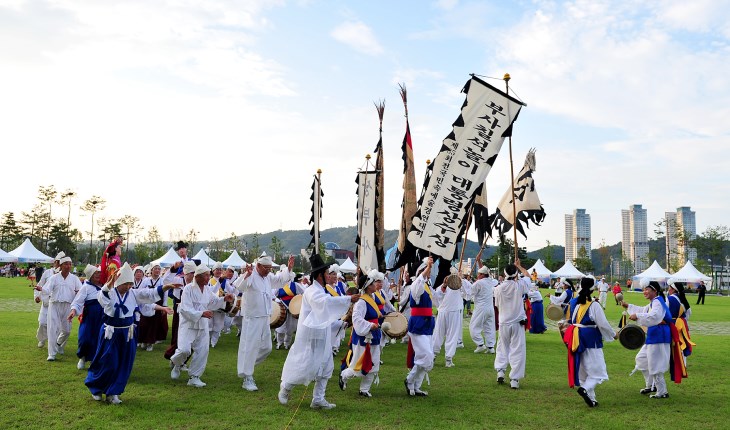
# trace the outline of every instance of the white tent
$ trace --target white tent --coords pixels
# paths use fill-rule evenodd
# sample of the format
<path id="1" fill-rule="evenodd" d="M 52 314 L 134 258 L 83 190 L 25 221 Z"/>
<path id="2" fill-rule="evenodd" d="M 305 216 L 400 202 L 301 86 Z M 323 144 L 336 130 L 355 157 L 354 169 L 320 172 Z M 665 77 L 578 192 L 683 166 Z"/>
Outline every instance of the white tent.
<path id="1" fill-rule="evenodd" d="M 345 261 L 345 262 L 340 265 L 340 271 L 344 273 L 356 273 L 357 269 L 357 268 L 350 258 L 348 257 Z"/>
<path id="2" fill-rule="evenodd" d="M 27 237 L 24 242 L 17 248 L 9 252 L 9 254 L 17 258 L 17 261 L 21 263 L 53 263 L 54 258 L 46 255 L 36 249 Z"/>
<path id="3" fill-rule="evenodd" d="M 225 268 L 232 267 L 238 269 L 248 264 L 242 259 L 238 253 L 234 250 L 229 257 L 222 262 L 222 264 Z"/>
<path id="4" fill-rule="evenodd" d="M 210 268 L 217 262 L 211 258 L 210 257 L 205 251 L 202 247 L 199 252 L 194 256 L 191 258 L 194 260 L 200 260 L 201 264 L 205 264 L 205 265 Z"/>
<path id="5" fill-rule="evenodd" d="M 711 278 L 698 271 L 690 261 L 687 261 L 684 267 L 674 274 L 670 275 L 669 281 L 674 282 L 696 282 L 703 281 L 707 282 L 711 281 Z"/>
<path id="6" fill-rule="evenodd" d="M 633 280 L 637 280 L 646 279 L 657 281 L 665 281 L 672 276 L 661 267 L 656 260 L 655 260 L 651 266 L 643 272 L 639 274 L 632 277 Z"/>
<path id="7" fill-rule="evenodd" d="M 546 268 L 541 259 L 538 259 L 532 267 L 528 269 L 528 273 L 532 274 L 534 269 L 537 273 L 538 280 L 545 282 L 548 282 L 550 277 L 553 272 Z"/>
<path id="8" fill-rule="evenodd" d="M 161 267 L 166 268 L 171 266 L 177 262 L 181 260 L 177 252 L 171 246 L 168 251 L 161 257 L 149 263 L 153 265 L 159 264 Z"/>
<path id="9" fill-rule="evenodd" d="M 0 263 L 18 262 L 18 258 L 0 249 Z"/>
<path id="10" fill-rule="evenodd" d="M 554 272 L 549 276 L 552 278 L 575 279 L 579 279 L 585 276 L 585 275 L 575 268 L 571 260 L 567 260 L 561 268 Z"/>

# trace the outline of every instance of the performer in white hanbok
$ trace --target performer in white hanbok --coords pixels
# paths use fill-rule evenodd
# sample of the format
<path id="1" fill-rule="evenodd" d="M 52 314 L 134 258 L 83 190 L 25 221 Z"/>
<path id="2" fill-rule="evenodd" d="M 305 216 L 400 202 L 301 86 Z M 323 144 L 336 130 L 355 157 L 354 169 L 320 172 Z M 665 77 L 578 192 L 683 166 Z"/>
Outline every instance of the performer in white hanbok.
<path id="1" fill-rule="evenodd" d="M 43 271 L 43 273 L 34 290 L 34 298 L 36 303 L 41 303 L 38 320 L 39 323 L 36 336 L 38 341 L 38 348 L 43 348 L 45 345 L 48 338 L 48 330 L 47 326 L 49 302 L 50 296 L 42 288 L 54 274 L 58 273 L 60 269 L 60 259 L 66 256 L 64 252 L 61 252 L 55 257 L 52 268 Z"/>
<path id="2" fill-rule="evenodd" d="M 91 265 L 87 265 L 84 271 L 86 279 L 84 283 L 71 304 L 71 310 L 68 316 L 69 323 L 77 315 L 81 315 L 78 333 L 78 345 L 77 356 L 79 360 L 77 364 L 77 369 L 84 369 L 86 361 L 92 361 L 97 349 L 100 329 L 102 325 L 104 312 L 102 307 L 98 300 L 97 296 L 101 288 L 100 284 L 101 274 L 100 267 Z"/>
<path id="3" fill-rule="evenodd" d="M 149 352 L 153 351 L 154 344 L 159 343 L 166 340 L 168 331 L 168 314 L 166 310 L 156 310 L 150 315 L 146 315 L 143 311 L 138 328 L 138 339 L 140 347 L 145 349 Z M 159 264 L 153 264 L 150 268 L 150 277 L 146 277 L 139 288 L 155 288 L 160 285 L 163 285 L 163 279 L 161 276 L 161 268 Z M 167 297 L 166 297 L 155 303 L 160 307 L 165 307 Z"/>
<path id="4" fill-rule="evenodd" d="M 591 299 L 591 294 L 595 279 L 591 277 L 583 277 L 581 281 L 577 297 L 571 300 L 569 307 L 570 323 L 563 338 L 568 348 L 568 382 L 570 387 L 578 386 L 577 392 L 590 408 L 598 406 L 595 393 L 596 386 L 609 379 L 607 373 L 603 350 L 603 341 L 612 341 L 618 336 L 607 320 L 602 306 Z"/>
<path id="5" fill-rule="evenodd" d="M 643 307 L 623 302 L 622 306 L 627 309 L 630 319 L 647 328 L 646 341 L 635 358 L 635 370 L 641 370 L 645 380 L 645 388 L 640 390 L 641 395 L 656 392 L 650 398 L 663 399 L 669 397 L 664 375 L 670 368 L 673 353 L 677 352 L 674 358 L 674 363 L 677 367 L 671 369 L 674 382 L 679 383 L 682 377 L 686 377 L 686 371 L 683 358 L 677 344 L 673 352 L 671 346 L 674 331 L 676 335 L 676 328 L 672 319 L 671 312 L 666 304 L 665 299 L 658 282 L 644 279 L 641 282 L 644 297 L 650 301 L 649 305 Z"/>
<path id="6" fill-rule="evenodd" d="M 599 296 L 598 301 L 601 307 L 605 310 L 606 305 L 607 293 L 610 286 L 605 281 L 605 277 L 601 277 L 601 279 L 597 283 L 595 287 L 599 292 Z"/>
<path id="7" fill-rule="evenodd" d="M 503 383 L 508 364 L 511 369 L 509 375 L 511 388 L 518 389 L 520 380 L 524 377 L 525 371 L 526 353 L 525 332 L 526 316 L 523 298 L 530 290 L 530 275 L 520 264 L 520 260 L 516 259 L 515 264 L 510 264 L 504 269 L 505 279 L 494 290 L 495 303 L 499 311 L 499 329 L 500 333 L 497 345 L 494 367 L 497 372 L 497 381 L 499 385 Z M 525 276 L 520 279 L 518 271 Z"/>
<path id="8" fill-rule="evenodd" d="M 339 282 L 338 276 L 339 266 L 334 264 L 326 269 L 325 274 L 325 282 L 324 287 L 327 293 L 334 297 L 341 297 L 346 296 L 346 287 L 343 283 Z M 333 321 L 331 328 L 332 353 L 335 355 L 339 352 L 340 345 L 345 336 L 345 322 L 340 319 Z"/>
<path id="9" fill-rule="evenodd" d="M 205 370 L 209 351 L 209 320 L 213 315 L 213 311 L 224 307 L 226 302 L 232 302 L 234 297 L 231 293 L 220 297 L 212 293 L 208 287 L 210 276 L 210 269 L 202 264 L 196 268 L 194 282 L 185 286 L 178 309 L 180 316 L 177 347 L 175 354 L 171 357 L 171 361 L 174 365 L 170 375 L 172 379 L 179 379 L 182 366 L 194 351 L 188 370 L 189 375 L 188 386 L 201 387 L 207 385 L 199 379 Z"/>
<path id="10" fill-rule="evenodd" d="M 238 352 L 237 369 L 238 376 L 244 379 L 242 387 L 248 391 L 258 391 L 253 377 L 255 365 L 259 364 L 268 357 L 272 349 L 272 340 L 270 328 L 270 318 L 273 298 L 272 285 L 280 285 L 290 280 L 290 275 L 294 262 L 294 257 L 290 255 L 287 267 L 279 271 L 276 276 L 271 274 L 272 261 L 269 256 L 262 256 L 257 260 L 254 271 L 253 265 L 248 266 L 244 275 L 239 278 L 235 286 L 242 294 L 242 326 Z"/>
<path id="11" fill-rule="evenodd" d="M 311 278 L 313 282 L 305 291 L 302 297 L 302 304 L 296 338 L 288 354 L 282 370 L 281 383 L 278 398 L 280 403 L 287 404 L 291 390 L 297 385 L 307 385 L 314 381 L 313 397 L 310 407 L 314 409 L 333 409 L 336 405 L 325 400 L 326 385 L 332 374 L 334 367 L 333 357 L 331 353 L 331 324 L 346 313 L 351 303 L 357 302 L 361 295 L 343 296 L 333 296 L 325 290 L 325 271 L 330 265 L 324 263 L 318 254 L 314 254 L 310 259 L 312 270 Z"/>
<path id="12" fill-rule="evenodd" d="M 211 292 L 219 297 L 223 297 L 227 294 L 231 294 L 235 297 L 237 294 L 235 287 L 230 283 L 228 278 L 222 275 L 223 270 L 221 262 L 217 262 L 212 269 L 213 275 L 210 279 L 208 287 Z M 217 309 L 213 311 L 213 316 L 209 322 L 210 328 L 210 344 L 211 348 L 215 348 L 222 332 L 224 328 L 226 313 L 225 309 Z"/>
<path id="13" fill-rule="evenodd" d="M 474 351 L 474 353 L 486 352 L 492 354 L 496 353 L 494 348 L 496 341 L 495 325 L 494 320 L 493 291 L 498 282 L 492 278 L 488 267 L 482 265 L 480 260 L 477 258 L 479 266 L 477 273 L 477 280 L 472 286 L 472 293 L 474 304 L 474 309 L 469 326 L 470 335 L 477 347 Z"/>
<path id="14" fill-rule="evenodd" d="M 286 318 L 284 323 L 279 327 L 275 329 L 276 337 L 276 350 L 283 349 L 288 350 L 292 342 L 293 334 L 296 330 L 298 319 L 293 317 L 289 310 L 289 306 L 291 301 L 295 296 L 303 294 L 304 290 L 303 286 L 298 282 L 302 279 L 300 275 L 296 275 L 292 281 L 283 285 L 282 287 L 276 290 L 275 295 L 286 307 Z"/>
<path id="15" fill-rule="evenodd" d="M 411 284 L 410 277 L 407 270 L 404 267 L 402 270 L 403 274 L 402 278 L 403 286 L 400 291 L 399 296 L 399 300 L 398 305 L 400 313 L 403 314 L 407 321 L 410 320 L 411 312 L 410 302 Z M 408 333 L 401 339 L 401 343 L 407 344 L 409 341 Z"/>
<path id="16" fill-rule="evenodd" d="M 133 367 L 136 351 L 136 340 L 134 334 L 134 312 L 137 307 L 144 304 L 151 304 L 164 297 L 164 292 L 170 285 L 164 287 L 160 286 L 156 288 L 132 289 L 133 281 L 133 272 L 126 262 L 122 267 L 97 294 L 98 301 L 104 309 L 105 317 L 100 334 L 100 342 L 90 366 L 85 382 L 91 393 L 94 400 L 100 401 L 105 393 L 107 402 L 114 404 L 121 403 L 120 396 L 124 391 Z"/>
<path id="17" fill-rule="evenodd" d="M 462 330 L 463 306 L 463 299 L 460 291 L 448 288 L 445 283 L 433 293 L 435 300 L 438 304 L 438 313 L 436 317 L 435 326 L 432 337 L 434 356 L 437 356 L 440 352 L 442 344 L 444 345 L 445 355 L 445 367 L 449 368 L 454 366 L 453 360 L 460 338 L 459 334 Z M 452 274 L 456 273 L 456 269 L 452 267 Z"/>
<path id="18" fill-rule="evenodd" d="M 60 261 L 60 271 L 49 279 L 40 289 L 49 295 L 48 321 L 47 324 L 48 354 L 47 361 L 56 361 L 56 354 L 63 354 L 65 345 L 71 331 L 71 322 L 67 318 L 70 312 L 71 304 L 82 285 L 78 277 L 71 273 L 72 265 L 72 260 L 68 257 L 63 257 Z"/>
<path id="19" fill-rule="evenodd" d="M 372 383 L 377 377 L 379 369 L 383 338 L 381 327 L 381 320 L 383 316 L 372 296 L 377 288 L 375 284 L 378 279 L 382 284 L 381 275 L 377 270 L 371 270 L 367 276 L 361 276 L 360 281 L 361 295 L 360 300 L 354 304 L 352 316 L 353 330 L 351 343 L 352 353 L 349 362 L 349 366 L 341 372 L 339 380 L 340 389 L 345 390 L 347 381 L 355 377 L 361 377 L 359 395 L 366 397 L 372 397 L 370 390 Z"/>
<path id="20" fill-rule="evenodd" d="M 233 284 L 237 278 L 238 274 L 235 268 L 230 266 L 225 270 L 224 275 L 227 280 L 227 284 L 233 287 Z M 224 318 L 224 327 L 222 333 L 225 334 L 229 334 L 231 327 L 233 323 L 233 319 L 234 317 L 227 313 Z"/>
<path id="21" fill-rule="evenodd" d="M 404 382 L 407 394 L 411 396 L 427 396 L 428 392 L 421 390 L 422 383 L 427 374 L 433 367 L 434 358 L 432 337 L 435 324 L 433 313 L 432 291 L 430 285 L 430 277 L 433 261 L 432 257 L 427 257 L 416 271 L 416 276 L 411 287 L 410 298 L 411 316 L 408 323 L 408 331 L 409 341 L 406 362 L 409 372 Z"/>

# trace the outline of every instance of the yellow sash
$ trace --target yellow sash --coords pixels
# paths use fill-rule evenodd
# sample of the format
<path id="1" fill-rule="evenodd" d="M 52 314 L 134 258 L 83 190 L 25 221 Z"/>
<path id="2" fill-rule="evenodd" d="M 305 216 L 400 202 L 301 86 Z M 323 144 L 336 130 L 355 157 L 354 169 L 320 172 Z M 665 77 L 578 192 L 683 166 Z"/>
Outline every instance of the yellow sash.
<path id="1" fill-rule="evenodd" d="M 683 352 L 687 347 L 688 349 L 688 344 L 692 346 L 696 346 L 696 344 L 691 341 L 687 327 L 685 324 L 684 319 L 678 317 L 675 321 L 675 325 L 679 333 L 679 342 L 680 348 Z"/>
<path id="2" fill-rule="evenodd" d="M 380 301 L 383 305 L 386 301 L 385 298 L 382 293 L 382 292 L 378 290 L 373 293 Z"/>
<path id="3" fill-rule="evenodd" d="M 296 293 L 292 291 L 290 283 L 286 283 L 282 288 L 287 295 L 290 296 L 295 296 L 296 294 Z"/>
<path id="4" fill-rule="evenodd" d="M 329 293 L 330 295 L 334 297 L 338 297 L 339 295 L 337 291 L 328 284 L 327 285 L 326 283 L 325 288 Z"/>
<path id="5" fill-rule="evenodd" d="M 577 311 L 576 320 L 576 324 L 581 324 L 581 322 L 589 308 L 592 302 L 588 302 L 580 305 Z M 579 345 L 579 329 L 577 326 L 573 331 L 573 336 L 572 351 L 574 352 L 578 349 Z"/>
<path id="6" fill-rule="evenodd" d="M 432 291 L 430 287 L 428 282 L 424 283 L 424 292 L 425 290 L 428 294 L 431 300 L 432 300 Z"/>
<path id="7" fill-rule="evenodd" d="M 377 315 L 377 319 L 382 317 L 382 315 L 376 303 L 372 297 L 366 294 L 364 294 L 359 297 L 372 307 L 375 311 Z"/>

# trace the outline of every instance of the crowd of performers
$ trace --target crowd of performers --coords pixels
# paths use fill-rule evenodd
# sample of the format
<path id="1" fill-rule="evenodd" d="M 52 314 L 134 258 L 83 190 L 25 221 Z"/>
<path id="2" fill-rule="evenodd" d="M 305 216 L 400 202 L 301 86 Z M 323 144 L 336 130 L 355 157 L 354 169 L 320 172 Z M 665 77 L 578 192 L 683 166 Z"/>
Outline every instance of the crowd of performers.
<path id="1" fill-rule="evenodd" d="M 35 288 L 36 302 L 41 303 L 37 336 L 39 348 L 48 347 L 47 361 L 55 361 L 64 351 L 74 317 L 79 319 L 77 369 L 89 369 L 85 382 L 94 400 L 119 404 L 130 375 L 138 346 L 148 351 L 172 337 L 163 357 L 169 360 L 171 378 L 176 380 L 186 371 L 189 387 L 202 387 L 209 352 L 234 326 L 240 336 L 236 369 L 244 390 L 257 391 L 255 368 L 269 356 L 273 348 L 289 350 L 282 370 L 278 401 L 287 405 L 292 388 L 314 382 L 311 408 L 328 410 L 336 406 L 325 399 L 326 387 L 335 370 L 335 358 L 344 342 L 348 347 L 340 366 L 338 385 L 344 391 L 352 379 L 359 378 L 359 396 L 372 397 L 372 385 L 377 384 L 383 346 L 398 339 L 407 344 L 405 388 L 407 396 L 428 396 L 423 386 L 443 346 L 446 368 L 454 367 L 455 350 L 463 346 L 462 331 L 464 301 L 474 301 L 468 333 L 476 346 L 474 353 L 495 354 L 494 367 L 497 382 L 518 390 L 525 375 L 526 332 L 541 334 L 547 330 L 543 316 L 543 296 L 518 260 L 495 279 L 479 257 L 477 275 L 473 282 L 461 276 L 461 287 L 431 285 L 433 260 L 425 257 L 412 278 L 404 269 L 402 289 L 391 289 L 384 274 L 374 270 L 357 276 L 356 287 L 348 287 L 337 265 L 325 264 L 319 255 L 312 255 L 310 275 L 294 274 L 292 257 L 273 275 L 273 260 L 264 254 L 239 272 L 216 263 L 212 268 L 187 258 L 187 244 L 179 241 L 175 247 L 180 260 L 163 272 L 159 265 L 131 267 L 121 261 L 121 240 L 107 246 L 100 266 L 86 265 L 83 281 L 72 273 L 72 260 L 61 252 L 55 259 L 53 270 L 46 270 Z M 571 280 L 561 281 L 555 294 L 546 297 L 565 315 L 560 327 L 568 353 L 568 381 L 590 408 L 597 406 L 595 387 L 608 379 L 602 347 L 619 336 L 606 319 L 604 308 L 609 285 L 586 276 L 575 288 Z M 643 373 L 646 385 L 640 392 L 658 400 L 669 396 L 664 375 L 668 370 L 676 383 L 686 376 L 686 358 L 693 351 L 687 321 L 691 312 L 681 284 L 670 284 L 666 298 L 658 282 L 642 283 L 644 297 L 650 302 L 642 307 L 615 300 L 626 309 L 626 317 L 646 328 L 646 341 L 636 356 L 636 370 Z M 591 298 L 594 291 L 599 292 L 599 300 Z"/>

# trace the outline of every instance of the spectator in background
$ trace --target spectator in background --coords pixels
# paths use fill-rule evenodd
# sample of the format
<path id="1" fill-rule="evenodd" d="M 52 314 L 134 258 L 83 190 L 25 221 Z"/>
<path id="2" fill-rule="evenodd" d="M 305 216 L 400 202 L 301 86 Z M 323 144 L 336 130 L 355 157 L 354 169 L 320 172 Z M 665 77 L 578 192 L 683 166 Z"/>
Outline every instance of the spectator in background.
<path id="1" fill-rule="evenodd" d="M 617 294 L 622 293 L 622 290 L 619 282 L 617 280 L 612 288 L 612 293 L 613 293 L 616 305 L 618 305 L 620 304 L 617 297 Z"/>
<path id="2" fill-rule="evenodd" d="M 704 305 L 705 300 L 706 288 L 704 281 L 700 281 L 700 285 L 697 287 L 698 297 L 696 304 L 700 304 Z"/>

